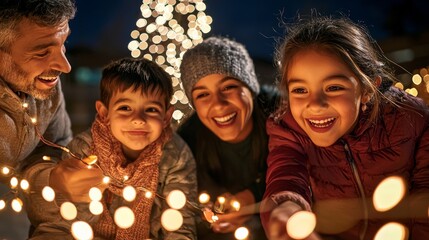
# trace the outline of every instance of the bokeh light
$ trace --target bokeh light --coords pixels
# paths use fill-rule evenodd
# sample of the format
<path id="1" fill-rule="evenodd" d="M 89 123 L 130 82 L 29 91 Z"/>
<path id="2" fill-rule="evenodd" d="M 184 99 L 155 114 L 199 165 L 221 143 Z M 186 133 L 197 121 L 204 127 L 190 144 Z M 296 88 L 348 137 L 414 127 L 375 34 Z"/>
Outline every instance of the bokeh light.
<path id="1" fill-rule="evenodd" d="M 249 230 L 245 227 L 240 227 L 236 229 L 234 233 L 235 238 L 239 240 L 243 240 L 247 239 L 247 238 L 249 235 Z"/>
<path id="2" fill-rule="evenodd" d="M 210 200 L 210 195 L 206 193 L 201 193 L 199 196 L 199 202 L 203 204 L 208 203 Z"/>
<path id="3" fill-rule="evenodd" d="M 23 203 L 21 199 L 19 198 L 14 198 L 11 203 L 11 205 L 12 209 L 16 212 L 21 212 L 22 210 Z"/>
<path id="4" fill-rule="evenodd" d="M 166 200 L 169 206 L 174 209 L 181 209 L 186 203 L 186 197 L 184 193 L 182 191 L 178 190 L 174 190 L 170 192 L 167 197 Z"/>
<path id="5" fill-rule="evenodd" d="M 89 192 L 89 196 L 92 201 L 100 201 L 102 198 L 102 193 L 100 189 L 96 187 L 92 187 Z"/>
<path id="6" fill-rule="evenodd" d="M 401 201 L 404 196 L 406 191 L 405 186 L 404 180 L 400 177 L 396 176 L 392 176 L 387 178 L 380 182 L 380 183 L 377 187 L 374 192 L 373 199 L 373 203 L 376 210 L 382 212 L 388 211 L 394 207 Z"/>
<path id="7" fill-rule="evenodd" d="M 136 197 L 136 193 L 137 195 L 136 189 L 132 186 L 126 186 L 125 188 L 124 186 L 123 193 L 123 198 L 127 201 L 129 202 L 133 201 Z"/>
<path id="8" fill-rule="evenodd" d="M 93 231 L 90 225 L 87 223 L 83 221 L 77 221 L 73 223 L 71 227 L 71 232 L 73 237 L 78 240 L 89 240 L 93 239 Z"/>
<path id="9" fill-rule="evenodd" d="M 183 217 L 181 213 L 178 210 L 174 209 L 168 209 L 164 211 L 161 216 L 161 223 L 164 229 L 165 229 L 168 231 L 175 231 L 179 229 L 182 226 L 183 222 Z"/>
<path id="10" fill-rule="evenodd" d="M 135 220 L 135 216 L 133 212 L 130 208 L 124 206 L 117 209 L 114 214 L 114 220 L 116 225 L 121 228 L 125 229 L 130 227 L 134 224 Z"/>
<path id="11" fill-rule="evenodd" d="M 91 201 L 89 207 L 90 212 L 94 215 L 100 215 L 103 211 L 103 204 L 101 202 L 97 201 Z"/>
<path id="12" fill-rule="evenodd" d="M 77 209 L 73 203 L 69 202 L 63 202 L 65 203 L 61 204 L 60 211 L 61 216 L 66 220 L 74 220 L 77 216 Z"/>
<path id="13" fill-rule="evenodd" d="M 384 225 L 379 229 L 374 238 L 374 240 L 404 240 L 408 238 L 408 231 L 406 227 L 399 223 L 393 222 L 391 222 Z"/>
<path id="14" fill-rule="evenodd" d="M 295 239 L 304 239 L 310 235 L 314 230 L 316 225 L 316 218 L 315 214 L 307 211 L 301 211 L 294 213 L 288 220 L 286 225 L 286 229 L 289 236 Z"/>
<path id="15" fill-rule="evenodd" d="M 42 190 L 42 196 L 46 201 L 51 202 L 55 199 L 55 194 L 54 190 L 50 187 L 49 186 L 45 186 Z"/>

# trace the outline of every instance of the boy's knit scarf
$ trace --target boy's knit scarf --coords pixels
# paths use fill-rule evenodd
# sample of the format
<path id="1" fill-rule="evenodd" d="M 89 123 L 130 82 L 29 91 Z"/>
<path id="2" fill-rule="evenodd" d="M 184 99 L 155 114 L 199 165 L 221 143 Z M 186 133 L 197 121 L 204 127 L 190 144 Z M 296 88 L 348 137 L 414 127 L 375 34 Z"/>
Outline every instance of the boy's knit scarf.
<path id="1" fill-rule="evenodd" d="M 138 188 L 143 187 L 148 191 L 156 194 L 159 171 L 159 162 L 161 158 L 162 150 L 163 145 L 169 140 L 172 132 L 171 128 L 167 127 L 156 141 L 146 147 L 134 162 L 128 163 L 122 151 L 121 143 L 114 138 L 109 127 L 97 116 L 91 130 L 93 139 L 92 151 L 98 158 L 98 163 L 105 175 L 120 181 L 124 180 L 124 176 L 128 176 L 128 180 L 124 182 L 124 186 L 130 185 L 137 189 L 137 194 L 136 198 L 129 206 L 135 215 L 135 222 L 131 227 L 124 229 L 117 227 L 113 220 L 112 215 L 110 214 L 105 201 L 102 201 L 104 209 L 97 223 L 94 228 L 95 236 L 105 239 L 119 239 L 123 240 L 132 239 L 145 239 L 149 238 L 150 232 L 150 217 L 153 201 L 153 197 L 149 198 L 144 197 L 146 191 L 138 190 Z M 115 185 L 115 181 L 111 181 L 106 190 L 115 195 L 122 197 L 123 186 L 119 186 Z"/>

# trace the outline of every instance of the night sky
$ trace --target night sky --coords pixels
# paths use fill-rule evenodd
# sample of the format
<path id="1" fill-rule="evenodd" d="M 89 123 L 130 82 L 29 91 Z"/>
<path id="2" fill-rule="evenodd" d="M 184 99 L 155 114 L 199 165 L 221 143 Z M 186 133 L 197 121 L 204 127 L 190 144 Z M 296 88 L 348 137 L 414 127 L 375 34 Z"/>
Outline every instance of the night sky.
<path id="1" fill-rule="evenodd" d="M 429 30 L 429 19 L 426 15 L 429 8 L 429 0 L 389 0 L 384 1 L 362 0 L 333 0 L 319 1 L 301 0 L 297 1 L 287 0 L 205 0 L 207 7 L 205 12 L 213 18 L 212 30 L 208 35 L 222 35 L 231 37 L 245 44 L 253 57 L 271 61 L 276 41 L 284 32 L 280 22 L 291 22 L 298 14 L 308 15 L 313 8 L 323 15 L 337 14 L 342 13 L 354 20 L 365 24 L 374 38 L 380 40 L 395 36 L 418 34 Z M 126 45 L 131 39 L 130 32 L 136 28 L 135 23 L 140 14 L 141 1 L 137 0 L 120 1 L 116 0 L 76 0 L 78 11 L 76 17 L 71 23 L 72 34 L 68 42 L 68 48 L 72 49 L 77 47 L 91 49 L 95 51 L 108 51 L 116 55 L 130 55 Z"/>

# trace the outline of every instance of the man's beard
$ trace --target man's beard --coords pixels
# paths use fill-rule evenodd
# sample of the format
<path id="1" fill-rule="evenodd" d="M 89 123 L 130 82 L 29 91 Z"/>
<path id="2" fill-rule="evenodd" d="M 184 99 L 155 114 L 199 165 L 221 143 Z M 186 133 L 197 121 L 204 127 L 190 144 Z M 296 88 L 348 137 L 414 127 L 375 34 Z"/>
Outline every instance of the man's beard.
<path id="1" fill-rule="evenodd" d="M 34 79 L 29 79 L 29 75 L 17 64 L 15 63 L 10 55 L 6 53 L 0 55 L 0 76 L 8 85 L 14 92 L 22 92 L 32 96 L 37 99 L 41 100 L 45 100 L 56 93 L 56 87 L 49 89 L 45 90 L 41 90 L 36 88 Z"/>

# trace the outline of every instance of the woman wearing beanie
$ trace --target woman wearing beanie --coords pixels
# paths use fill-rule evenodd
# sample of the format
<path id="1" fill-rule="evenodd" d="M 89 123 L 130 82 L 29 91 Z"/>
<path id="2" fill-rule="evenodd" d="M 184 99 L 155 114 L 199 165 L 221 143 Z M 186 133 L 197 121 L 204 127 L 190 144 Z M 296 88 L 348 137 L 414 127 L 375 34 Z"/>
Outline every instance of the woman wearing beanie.
<path id="1" fill-rule="evenodd" d="M 265 129 L 265 122 L 268 115 L 274 109 L 278 94 L 274 87 L 261 87 L 256 77 L 253 62 L 244 46 L 230 39 L 222 37 L 210 37 L 184 54 L 180 69 L 182 83 L 187 96 L 195 110 L 179 127 L 178 132 L 189 145 L 196 159 L 199 192 L 209 194 L 211 201 L 208 205 L 212 208 L 220 220 L 210 224 L 206 221 L 201 221 L 198 227 L 198 239 L 234 239 L 234 231 L 239 227 L 245 226 L 250 232 L 249 239 L 266 239 L 262 228 L 257 210 L 265 189 L 266 158 L 268 153 L 267 135 Z M 240 210 L 231 206 L 232 202 L 239 202 Z M 224 203 L 218 202 L 219 196 L 225 199 Z"/>

